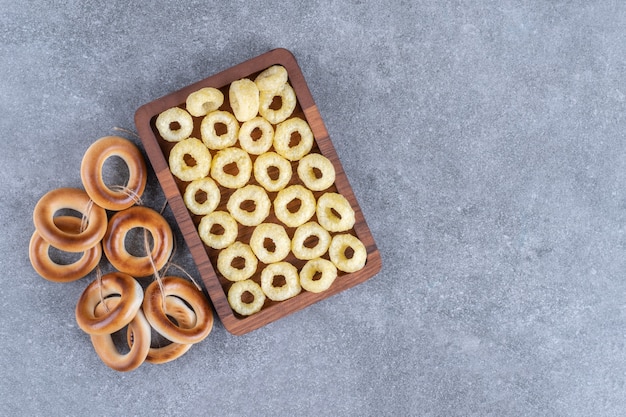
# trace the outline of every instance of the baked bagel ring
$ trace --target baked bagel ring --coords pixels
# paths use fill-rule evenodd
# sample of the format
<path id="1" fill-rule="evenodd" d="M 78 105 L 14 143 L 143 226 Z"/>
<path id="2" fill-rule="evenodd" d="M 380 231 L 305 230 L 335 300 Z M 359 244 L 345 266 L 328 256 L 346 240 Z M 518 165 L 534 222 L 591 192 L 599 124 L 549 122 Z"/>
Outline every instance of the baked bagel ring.
<path id="1" fill-rule="evenodd" d="M 197 318 L 195 312 L 183 301 L 179 298 L 175 296 L 166 296 L 165 299 L 167 315 L 175 319 L 179 327 L 189 329 L 196 325 Z M 174 360 L 185 354 L 194 344 L 184 344 L 172 342 L 158 347 L 150 347 L 146 359 L 148 363 L 159 364 L 166 363 Z M 134 342 L 134 335 L 132 331 L 127 332 L 127 342 L 130 348 Z"/>
<path id="2" fill-rule="evenodd" d="M 82 330 L 89 334 L 101 335 L 114 333 L 130 323 L 141 306 L 143 298 L 143 291 L 141 285 L 130 275 L 120 272 L 113 272 L 102 276 L 100 280 L 95 280 L 87 286 L 81 295 L 77 303 L 75 312 L 77 323 Z M 96 307 L 101 301 L 101 297 L 105 299 L 113 295 L 120 295 L 120 301 L 114 308 L 102 315 L 96 315 Z"/>
<path id="3" fill-rule="evenodd" d="M 86 192 L 96 204 L 108 210 L 119 211 L 132 206 L 143 193 L 146 185 L 147 177 L 146 163 L 140 150 L 129 140 L 115 136 L 108 136 L 99 139 L 89 146 L 83 157 L 81 164 L 81 179 Z M 128 190 L 112 190 L 103 181 L 103 168 L 106 160 L 114 156 L 121 158 L 128 168 L 129 174 L 128 182 L 124 185 Z"/>
<path id="4" fill-rule="evenodd" d="M 116 213 L 111 217 L 108 228 L 103 240 L 103 249 L 108 260 L 117 270 L 127 273 L 135 277 L 145 277 L 155 273 L 154 268 L 160 270 L 167 262 L 172 252 L 174 243 L 172 230 L 164 217 L 154 210 L 144 206 L 134 206 Z M 153 247 L 149 255 L 141 256 L 135 256 L 129 253 L 125 246 L 125 240 L 128 233 L 132 228 L 143 228 L 151 234 L 153 241 Z"/>
<path id="5" fill-rule="evenodd" d="M 156 280 L 146 288 L 143 306 L 143 310 L 149 322 L 157 332 L 172 342 L 187 344 L 197 343 L 205 339 L 212 330 L 213 322 L 213 313 L 205 296 L 190 282 L 180 277 L 168 276 L 161 280 L 163 291 Z M 163 295 L 168 296 L 176 296 L 189 305 L 196 314 L 196 322 L 193 327 L 185 328 L 175 324 L 167 316 L 167 307 L 163 302 Z"/>
<path id="6" fill-rule="evenodd" d="M 122 372 L 126 372 L 136 369 L 146 360 L 150 349 L 151 341 L 151 327 L 140 308 L 136 315 L 128 325 L 127 331 L 127 337 L 132 334 L 133 342 L 128 353 L 122 354 L 118 351 L 111 334 L 95 335 L 89 335 L 95 351 L 103 362 L 112 369 Z M 114 308 L 120 301 L 120 297 L 111 297 L 104 300 L 104 302 L 109 309 Z M 95 313 L 96 317 L 106 314 L 106 310 L 101 301 L 95 308 Z"/>
<path id="7" fill-rule="evenodd" d="M 29 257 L 31 264 L 37 273 L 47 280 L 55 282 L 69 282 L 77 280 L 89 274 L 97 265 L 101 258 L 102 251 L 100 243 L 85 251 L 77 261 L 69 264 L 58 264 L 51 259 L 49 250 L 51 245 L 47 242 L 35 231 L 31 238 L 29 246 Z M 70 216 L 59 216 L 54 218 L 54 222 L 57 227 L 64 232 L 71 233 L 80 233 L 81 219 Z"/>
<path id="8" fill-rule="evenodd" d="M 43 239 L 59 250 L 70 252 L 83 252 L 93 247 L 102 240 L 107 228 L 107 217 L 105 209 L 94 204 L 86 192 L 75 188 L 59 188 L 48 192 L 37 203 L 33 212 L 33 220 L 36 230 Z M 54 216 L 56 212 L 63 209 L 71 209 L 79 212 L 86 218 L 87 227 L 81 233 L 72 233 L 63 231 L 54 223 Z"/>

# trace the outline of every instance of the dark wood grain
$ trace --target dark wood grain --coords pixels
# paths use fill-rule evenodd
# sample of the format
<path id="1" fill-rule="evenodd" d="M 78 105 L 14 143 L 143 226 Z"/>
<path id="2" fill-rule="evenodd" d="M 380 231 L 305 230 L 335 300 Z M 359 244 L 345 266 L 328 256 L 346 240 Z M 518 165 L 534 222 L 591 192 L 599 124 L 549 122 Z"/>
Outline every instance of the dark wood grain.
<path id="1" fill-rule="evenodd" d="M 135 123 L 149 159 L 166 196 L 210 298 L 220 319 L 228 331 L 236 335 L 242 335 L 365 281 L 379 272 L 382 266 L 381 257 L 320 115 L 300 69 L 293 55 L 285 49 L 275 49 L 142 106 L 136 112 Z M 356 222 L 351 232 L 363 242 L 367 250 L 367 262 L 363 269 L 355 273 L 347 274 L 341 272 L 331 287 L 323 293 L 312 293 L 303 290 L 300 294 L 286 301 L 278 302 L 267 300 L 262 310 L 254 315 L 244 317 L 233 312 L 228 303 L 226 295 L 231 283 L 219 274 L 215 268 L 218 252 L 204 245 L 196 230 L 201 218 L 190 213 L 183 202 L 182 195 L 187 184 L 174 177 L 169 170 L 167 159 L 173 144 L 161 139 L 154 125 L 154 120 L 162 111 L 175 106 L 183 107 L 187 96 L 191 93 L 205 87 L 219 88 L 225 95 L 223 110 L 230 110 L 228 103 L 228 87 L 231 82 L 243 78 L 253 78 L 264 69 L 276 64 L 284 65 L 289 75 L 289 81 L 296 93 L 298 103 L 293 115 L 307 120 L 314 134 L 315 142 L 312 152 L 324 154 L 334 165 L 336 172 L 336 182 L 328 191 L 339 192 L 347 198 L 355 212 Z M 239 226 L 239 240 L 248 243 L 254 227 Z M 222 188 L 222 195 L 218 210 L 226 210 L 227 200 L 234 190 Z M 286 260 L 300 269 L 305 262 L 297 259 L 291 253 Z M 199 125 L 202 118 L 194 118 L 194 136 L 200 138 Z M 296 173 L 297 163 L 293 162 L 292 184 L 300 183 Z M 265 265 L 260 262 L 257 273 L 251 278 L 260 283 L 260 273 Z M 272 212 L 266 222 L 280 223 Z M 295 229 L 285 227 L 291 239 Z M 268 193 L 272 201 L 277 193 Z M 318 199 L 322 192 L 314 192 Z M 253 176 L 249 183 L 256 184 Z"/>

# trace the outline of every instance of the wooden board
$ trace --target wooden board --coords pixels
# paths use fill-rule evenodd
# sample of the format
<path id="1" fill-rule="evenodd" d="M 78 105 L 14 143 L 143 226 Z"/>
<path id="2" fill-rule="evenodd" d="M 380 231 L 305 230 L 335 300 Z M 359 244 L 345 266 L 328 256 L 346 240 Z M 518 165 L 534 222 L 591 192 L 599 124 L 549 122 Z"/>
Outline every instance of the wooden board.
<path id="1" fill-rule="evenodd" d="M 242 335 L 365 281 L 380 271 L 382 265 L 379 252 L 336 153 L 327 131 L 300 69 L 293 55 L 285 49 L 275 49 L 142 106 L 136 112 L 135 121 L 141 140 L 197 267 L 208 294 L 225 328 L 234 335 Z M 224 94 L 225 98 L 222 110 L 231 110 L 228 101 L 228 88 L 231 82 L 243 78 L 253 79 L 261 71 L 275 64 L 283 65 L 288 71 L 289 81 L 296 94 L 298 103 L 292 116 L 301 117 L 308 122 L 314 134 L 315 142 L 312 151 L 325 155 L 334 165 L 336 172 L 336 183 L 329 189 L 324 191 L 338 192 L 347 198 L 355 212 L 356 222 L 350 233 L 356 235 L 364 244 L 367 250 L 367 262 L 362 270 L 349 274 L 340 272 L 336 280 L 326 292 L 312 293 L 303 290 L 299 295 L 285 301 L 275 302 L 268 299 L 260 312 L 249 316 L 241 316 L 233 311 L 227 301 L 227 293 L 231 283 L 217 272 L 216 263 L 218 251 L 204 245 L 196 229 L 202 217 L 194 215 L 187 210 L 182 197 L 187 184 L 171 174 L 168 164 L 169 153 L 174 144 L 163 140 L 155 127 L 155 119 L 163 111 L 176 106 L 184 108 L 187 95 L 204 87 L 219 88 Z M 217 210 L 227 211 L 226 204 L 233 190 L 221 188 L 221 200 Z M 239 225 L 239 239 L 247 244 L 254 228 Z M 286 260 L 300 269 L 305 262 L 297 259 L 290 253 Z M 194 137 L 201 138 L 199 127 L 202 118 L 194 118 Z M 297 162 L 291 164 L 294 172 L 290 184 L 301 183 L 296 173 Z M 260 273 L 265 264 L 260 263 L 252 279 L 260 283 Z M 266 222 L 279 223 L 272 210 Z M 295 229 L 285 227 L 291 239 Z M 277 193 L 267 193 L 272 201 Z M 252 176 L 249 184 L 257 184 Z M 314 192 L 318 199 L 322 192 Z"/>

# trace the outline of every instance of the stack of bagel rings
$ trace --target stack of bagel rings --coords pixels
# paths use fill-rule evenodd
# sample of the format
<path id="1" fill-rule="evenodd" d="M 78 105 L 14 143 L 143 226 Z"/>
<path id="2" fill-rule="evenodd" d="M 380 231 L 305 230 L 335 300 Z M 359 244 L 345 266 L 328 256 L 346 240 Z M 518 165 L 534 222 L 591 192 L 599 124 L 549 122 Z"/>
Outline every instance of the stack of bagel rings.
<path id="1" fill-rule="evenodd" d="M 34 270 L 48 281 L 63 283 L 71 282 L 89 276 L 105 257 L 114 270 L 101 276 L 98 268 L 98 277 L 89 284 L 78 300 L 75 311 L 77 325 L 89 335 L 95 352 L 106 365 L 118 371 L 130 371 L 145 363 L 165 363 L 180 357 L 192 346 L 208 336 L 213 327 L 213 314 L 207 299 L 199 288 L 183 278 L 171 276 L 159 277 L 159 271 L 165 267 L 173 253 L 174 241 L 172 230 L 165 218 L 158 212 L 141 204 L 141 198 L 147 183 L 147 169 L 142 153 L 130 140 L 116 136 L 106 136 L 97 140 L 88 147 L 81 162 L 80 172 L 83 188 L 60 188 L 47 192 L 36 204 L 33 211 L 34 232 L 29 243 L 29 257 Z M 120 158 L 128 169 L 128 179 L 126 185 L 108 187 L 103 177 L 104 164 L 111 156 Z M 126 239 L 131 229 L 143 229 L 146 255 L 138 256 L 129 252 L 126 247 Z M 111 335 L 126 328 L 127 352 L 121 354 Z M 53 248 L 61 252 L 74 253 L 78 259 L 70 263 L 58 262 L 50 255 Z M 154 346 L 154 331 L 168 341 L 162 346 Z M 154 275 L 157 279 L 146 283 L 146 291 L 139 280 Z M 70 215 L 72 211 L 78 213 L 80 217 Z"/>
<path id="2" fill-rule="evenodd" d="M 175 143 L 166 155 L 172 175 L 184 196 L 184 202 L 197 224 L 198 235 L 204 244 L 217 272 L 232 310 L 241 317 L 255 314 L 268 305 L 295 297 L 303 290 L 317 293 L 328 290 L 339 275 L 360 271 L 367 261 L 366 248 L 354 233 L 355 213 L 349 201 L 334 188 L 336 177 L 335 166 L 327 157 L 314 149 L 315 140 L 311 126 L 296 113 L 297 99 L 286 69 L 281 65 L 273 65 L 252 77 L 238 79 L 221 88 L 205 87 L 189 94 L 185 102 L 161 112 L 156 119 L 156 132 L 163 141 Z M 192 137 L 195 131 L 199 138 Z"/>

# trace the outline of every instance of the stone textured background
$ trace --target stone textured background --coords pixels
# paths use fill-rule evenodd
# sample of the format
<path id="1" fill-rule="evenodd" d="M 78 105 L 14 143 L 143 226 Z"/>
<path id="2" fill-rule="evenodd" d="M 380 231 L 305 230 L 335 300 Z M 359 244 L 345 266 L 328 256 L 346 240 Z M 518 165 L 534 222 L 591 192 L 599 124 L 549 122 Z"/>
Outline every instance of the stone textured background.
<path id="1" fill-rule="evenodd" d="M 621 1 L 483 1 L 443 0 L 391 1 L 230 2 L 42 1 L 17 2 L 0 0 L 0 127 L 3 148 L 0 156 L 1 238 L 0 415 L 111 415 L 522 416 L 621 416 L 626 414 L 626 282 L 624 277 L 626 236 L 626 4 Z M 247 335 L 231 336 L 218 321 L 210 337 L 175 362 L 120 374 L 102 364 L 74 320 L 74 304 L 91 278 L 63 285 L 43 281 L 31 268 L 27 254 L 34 204 L 48 190 L 63 186 L 80 187 L 79 165 L 84 151 L 97 137 L 118 133 L 113 127 L 134 128 L 134 111 L 141 105 L 278 46 L 291 50 L 298 60 L 380 250 L 384 263 L 382 272 L 365 283 Z M 152 172 L 146 204 L 159 209 L 165 201 Z M 180 237 L 176 261 L 196 273 Z"/>

